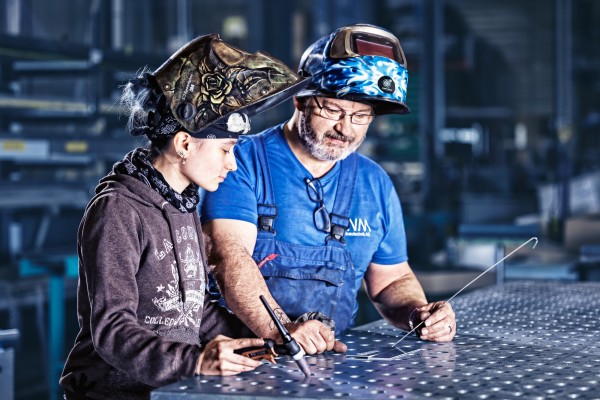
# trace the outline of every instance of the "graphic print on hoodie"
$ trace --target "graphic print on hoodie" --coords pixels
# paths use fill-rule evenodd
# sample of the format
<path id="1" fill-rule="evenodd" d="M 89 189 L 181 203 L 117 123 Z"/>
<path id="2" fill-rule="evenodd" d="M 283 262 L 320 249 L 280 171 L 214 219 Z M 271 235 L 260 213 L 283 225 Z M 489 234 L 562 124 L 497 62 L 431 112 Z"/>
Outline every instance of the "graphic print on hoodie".
<path id="1" fill-rule="evenodd" d="M 144 323 L 152 325 L 163 325 L 169 327 L 181 325 L 199 327 L 202 320 L 198 316 L 204 301 L 205 283 L 203 278 L 204 265 L 199 251 L 194 251 L 190 242 L 194 242 L 194 248 L 198 248 L 198 238 L 196 233 L 190 225 L 176 232 L 176 240 L 178 247 L 185 243 L 185 251 L 179 253 L 179 261 L 185 275 L 184 285 L 186 286 L 185 293 L 185 304 L 182 300 L 179 288 L 179 272 L 175 261 L 171 262 L 170 269 L 173 279 L 166 283 L 160 282 L 156 287 L 157 295 L 151 300 L 161 314 L 157 315 L 148 315 L 144 316 Z M 159 255 L 167 255 L 174 246 L 168 240 L 164 238 L 165 251 Z M 167 318 L 162 315 L 167 312 L 175 310 L 180 314 L 177 318 Z"/>

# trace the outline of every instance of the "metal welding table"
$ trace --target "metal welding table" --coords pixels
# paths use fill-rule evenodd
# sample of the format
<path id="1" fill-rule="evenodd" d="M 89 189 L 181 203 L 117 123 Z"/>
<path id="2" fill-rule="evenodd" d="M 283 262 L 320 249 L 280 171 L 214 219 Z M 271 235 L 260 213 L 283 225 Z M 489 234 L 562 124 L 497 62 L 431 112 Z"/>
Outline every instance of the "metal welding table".
<path id="1" fill-rule="evenodd" d="M 341 338 L 349 347 L 347 355 L 329 353 L 307 357 L 313 375 L 306 380 L 290 357 L 279 357 L 276 364 L 265 363 L 253 371 L 229 377 L 202 377 L 190 378 L 152 391 L 151 400 L 178 399 L 263 399 L 281 397 L 293 399 L 351 398 L 360 399 L 582 399 L 600 398 L 600 282 L 569 283 L 535 281 L 521 281 L 477 290 L 457 297 L 451 302 L 457 315 L 458 333 L 452 343 L 423 342 L 411 334 L 399 346 L 405 353 L 395 351 L 395 359 L 359 360 L 351 355 L 375 349 L 386 350 L 405 334 L 382 321 L 377 321 L 352 330 Z"/>

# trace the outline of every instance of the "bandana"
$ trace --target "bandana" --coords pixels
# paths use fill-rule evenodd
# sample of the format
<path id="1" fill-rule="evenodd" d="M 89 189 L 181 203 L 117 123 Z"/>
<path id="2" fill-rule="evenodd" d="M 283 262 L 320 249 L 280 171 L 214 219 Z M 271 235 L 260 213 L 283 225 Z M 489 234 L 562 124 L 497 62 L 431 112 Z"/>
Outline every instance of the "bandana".
<path id="1" fill-rule="evenodd" d="M 136 127 L 131 129 L 130 133 L 134 136 L 146 135 L 153 142 L 165 137 L 173 136 L 179 131 L 187 131 L 173 114 L 166 103 L 166 98 L 157 85 L 155 78 L 151 74 L 145 73 L 142 77 L 131 80 L 132 90 L 137 93 L 143 89 L 148 89 L 148 96 L 142 106 L 148 111 L 144 119 L 138 123 Z M 233 112 L 218 119 L 203 129 L 198 133 L 190 133 L 193 137 L 210 139 L 221 138 L 236 138 L 240 135 L 247 134 L 250 130 L 250 119 L 247 114 L 242 113 Z M 182 112 L 188 109 L 184 107 Z"/>
<path id="2" fill-rule="evenodd" d="M 145 135 L 152 141 L 165 137 L 173 136 L 177 131 L 184 130 L 177 120 L 172 114 L 166 103 L 166 99 L 160 90 L 154 78 L 151 74 L 146 73 L 141 77 L 130 81 L 133 92 L 138 92 L 144 89 L 149 89 L 148 96 L 142 106 L 148 111 L 144 121 L 140 121 L 137 127 L 132 129 L 130 132 L 133 136 Z"/>
<path id="3" fill-rule="evenodd" d="M 193 183 L 187 186 L 181 194 L 177 193 L 166 181 L 161 173 L 154 168 L 149 158 L 149 149 L 137 148 L 127 154 L 123 160 L 115 163 L 112 170 L 112 174 L 123 174 L 133 177 L 149 186 L 159 193 L 166 201 L 179 210 L 186 213 L 196 212 L 196 208 L 199 202 L 198 186 Z"/>

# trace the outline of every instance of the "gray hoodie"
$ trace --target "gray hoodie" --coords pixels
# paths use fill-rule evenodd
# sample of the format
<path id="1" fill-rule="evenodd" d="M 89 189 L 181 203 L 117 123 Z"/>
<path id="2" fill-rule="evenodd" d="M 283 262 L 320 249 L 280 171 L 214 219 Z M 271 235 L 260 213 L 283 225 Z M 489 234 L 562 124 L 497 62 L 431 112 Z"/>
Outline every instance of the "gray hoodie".
<path id="1" fill-rule="evenodd" d="M 79 278 L 78 291 L 78 319 L 80 330 L 66 362 L 60 383 L 73 397 L 106 398 L 147 398 L 151 389 L 192 375 L 203 343 L 211 339 L 218 333 L 234 336 L 240 336 L 242 327 L 239 321 L 206 299 L 206 258 L 198 213 L 183 213 L 164 200 L 162 196 L 145 184 L 130 176 L 117 174 L 104 177 L 96 190 L 96 195 L 87 206 L 78 233 Z"/>

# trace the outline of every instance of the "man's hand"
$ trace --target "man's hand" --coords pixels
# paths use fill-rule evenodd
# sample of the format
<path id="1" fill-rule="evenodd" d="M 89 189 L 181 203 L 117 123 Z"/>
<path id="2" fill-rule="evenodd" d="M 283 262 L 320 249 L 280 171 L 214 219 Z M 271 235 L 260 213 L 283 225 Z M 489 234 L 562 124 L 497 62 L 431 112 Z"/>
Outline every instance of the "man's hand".
<path id="1" fill-rule="evenodd" d="M 450 342 L 456 334 L 456 326 L 455 315 L 451 305 L 446 302 L 440 302 L 428 303 L 423 289 L 407 262 L 397 264 L 391 265 L 383 265 L 371 263 L 365 274 L 365 286 L 367 293 L 377 309 L 390 323 L 399 328 L 412 330 L 425 320 L 415 331 L 422 339 L 437 342 Z"/>
<path id="2" fill-rule="evenodd" d="M 456 325 L 455 314 L 450 303 L 442 301 L 428 304 L 414 309 L 411 315 L 411 320 L 415 326 L 424 321 L 417 330 L 421 339 L 438 342 L 448 342 L 452 340 L 456 333 Z"/>
<path id="3" fill-rule="evenodd" d="M 342 342 L 335 340 L 334 332 L 328 327 L 322 323 L 316 320 L 310 320 L 300 323 L 290 323 L 286 324 L 286 327 L 292 336 L 304 350 L 306 354 L 319 354 L 325 351 L 333 351 L 341 353 L 345 353 L 347 350 L 347 346 Z"/>
<path id="4" fill-rule="evenodd" d="M 234 350 L 245 347 L 264 346 L 264 339 L 231 339 L 222 335 L 218 335 L 206 345 L 205 349 L 200 355 L 197 360 L 195 373 L 203 375 L 234 375 L 239 373 L 253 370 L 261 364 L 262 362 L 234 353 Z"/>

